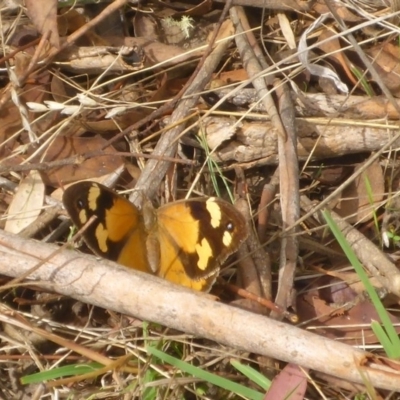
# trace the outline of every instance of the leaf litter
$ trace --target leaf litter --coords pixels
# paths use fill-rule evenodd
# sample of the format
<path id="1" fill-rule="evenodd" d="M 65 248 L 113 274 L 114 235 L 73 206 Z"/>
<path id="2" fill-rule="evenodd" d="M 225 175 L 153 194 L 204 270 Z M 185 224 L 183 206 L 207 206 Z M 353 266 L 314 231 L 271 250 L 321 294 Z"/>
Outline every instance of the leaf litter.
<path id="1" fill-rule="evenodd" d="M 113 3 L 26 1 L 26 10 L 11 2 L 2 9 L 3 35 L 2 47 L 0 152 L 2 229 L 18 234 L 42 218 L 52 201 L 46 194 L 82 179 L 99 180 L 116 171 L 118 187 L 134 188 L 159 142 L 174 128 L 170 118 L 181 98 L 196 97 L 195 107 L 186 110 L 179 122 L 186 129 L 177 137 L 173 163 L 168 157 L 156 156 L 169 165 L 157 186 L 156 203 L 182 198 L 189 189 L 201 195 L 215 195 L 211 182 L 215 173 L 220 187 L 225 178 L 247 188 L 235 192 L 249 197 L 254 220 L 266 226 L 262 239 L 251 244 L 264 258 L 271 257 L 272 282 L 282 278 L 284 255 L 280 251 L 288 221 L 277 194 L 267 205 L 267 220 L 256 220 L 261 195 L 283 157 L 278 137 L 282 129 L 262 100 L 255 79 L 264 79 L 270 92 L 287 83 L 295 116 L 293 121 L 279 108 L 284 127 L 295 122 L 298 159 L 288 160 L 300 165 L 300 191 L 315 203 L 313 213 L 325 202 L 364 235 L 366 247 L 380 245 L 382 257 L 398 265 L 398 241 L 397 172 L 399 59 L 397 15 L 384 5 L 363 7 L 353 2 L 303 6 L 297 3 L 285 12 L 286 1 L 275 11 L 262 1 L 245 8 L 241 23 L 252 28 L 245 34 L 261 65 L 262 75 L 255 76 L 251 58 L 245 63 L 232 12 L 224 17 L 226 23 L 212 42 L 223 8 L 210 1 L 144 5 L 138 8 L 122 0 Z M 130 352 L 141 367 L 140 373 L 125 370 L 107 378 L 107 392 L 113 396 L 130 386 L 129 398 L 144 398 L 152 383 L 158 387 L 153 396 L 190 398 L 226 398 L 226 394 L 183 375 L 172 385 L 178 374 L 144 353 L 142 346 L 151 338 L 180 354 L 211 372 L 231 377 L 233 381 L 243 379 L 225 362 L 232 354 L 268 375 L 266 366 L 273 361 L 235 349 L 226 349 L 215 343 L 164 329 L 64 298 L 47 298 L 39 289 L 22 287 L 4 293 L 5 302 L 19 313 L 26 312 L 31 323 L 39 317 L 60 336 L 85 332 L 79 343 L 86 347 L 95 346 L 111 359 Z M 289 249 L 289 254 L 298 264 L 294 277 L 287 280 L 293 300 L 288 295 L 282 307 L 298 314 L 300 328 L 355 346 L 377 345 L 378 341 L 369 324 L 379 316 L 338 245 L 309 210 L 306 221 L 289 232 L 298 236 L 298 248 Z M 9 344 L 16 340 L 12 354 L 19 358 L 30 349 L 38 355 L 21 361 L 19 377 L 34 369 L 51 369 L 59 363 L 51 343 L 22 342 L 9 335 Z M 193 77 L 204 72 L 208 46 L 228 42 L 218 66 L 199 93 L 187 91 Z M 318 388 L 327 395 L 344 393 L 350 398 L 371 388 L 345 385 L 325 375 Z M 313 387 L 318 371 L 318 362 L 301 371 L 298 398 L 317 398 Z M 391 311 L 391 322 L 397 323 L 398 295 L 389 291 L 378 273 L 369 277 Z M 33 238 L 44 240 L 66 240 L 67 232 L 59 227 L 58 213 Z M 286 378 L 278 375 L 268 395 L 284 399 Z M 97 396 L 101 389 L 99 380 L 87 380 L 87 395 Z M 236 301 L 225 287 L 217 285 L 215 292 L 226 302 Z M 1 389 L 16 396 L 32 389 L 18 386 Z M 286 197 L 288 181 L 280 168 L 281 195 Z M 77 386 L 72 379 L 62 394 L 68 397 Z M 375 394 L 384 396 L 380 383 L 374 380 Z M 66 353 L 65 365 L 75 359 Z M 283 373 L 289 367 L 277 362 Z M 236 274 L 228 268 L 225 278 Z M 5 344 L 2 355 L 10 355 Z M 209 165 L 219 165 L 215 172 Z M 268 12 L 260 13 L 264 4 Z"/>

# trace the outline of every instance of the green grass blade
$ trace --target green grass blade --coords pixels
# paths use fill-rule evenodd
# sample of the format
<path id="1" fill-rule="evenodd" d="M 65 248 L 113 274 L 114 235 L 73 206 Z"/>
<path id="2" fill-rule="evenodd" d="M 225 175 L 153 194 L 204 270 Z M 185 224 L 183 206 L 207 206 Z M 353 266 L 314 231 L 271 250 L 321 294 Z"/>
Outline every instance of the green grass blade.
<path id="1" fill-rule="evenodd" d="M 390 343 L 390 347 L 387 351 L 387 354 L 398 354 L 394 357 L 397 358 L 400 356 L 400 340 L 387 312 L 374 288 L 370 282 L 364 269 L 341 231 L 326 209 L 323 213 L 324 217 L 337 240 L 362 282 L 373 304 L 384 327 L 384 330 L 380 331 L 380 334 L 384 334 L 388 338 L 378 337 L 382 345 Z"/>
<path id="2" fill-rule="evenodd" d="M 84 364 L 77 364 L 64 366 L 41 372 L 22 377 L 20 382 L 23 384 L 31 384 L 44 382 L 49 380 L 56 379 L 69 376 L 74 376 L 81 375 L 95 371 L 104 367 L 103 365 L 95 362 Z"/>
<path id="3" fill-rule="evenodd" d="M 270 388 L 271 384 L 271 381 L 262 374 L 253 368 L 247 365 L 242 364 L 237 360 L 233 360 L 232 358 L 231 363 L 231 365 L 248 378 L 253 382 L 258 385 L 263 389 L 266 391 Z"/>
<path id="4" fill-rule="evenodd" d="M 147 347 L 146 351 L 152 355 L 186 373 L 193 376 L 229 391 L 248 399 L 255 400 L 261 400 L 264 398 L 264 394 L 234 382 L 203 370 L 188 363 L 170 356 L 163 352 L 152 347 Z"/>

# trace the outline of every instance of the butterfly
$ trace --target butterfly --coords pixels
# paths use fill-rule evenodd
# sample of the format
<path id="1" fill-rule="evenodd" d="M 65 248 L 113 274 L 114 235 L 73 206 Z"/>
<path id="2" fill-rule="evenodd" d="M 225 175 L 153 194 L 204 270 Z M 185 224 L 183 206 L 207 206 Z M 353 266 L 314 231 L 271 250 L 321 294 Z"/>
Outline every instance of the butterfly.
<path id="1" fill-rule="evenodd" d="M 200 291 L 208 291 L 216 279 L 221 265 L 229 255 L 235 252 L 248 235 L 248 230 L 245 218 L 233 205 L 223 200 L 213 197 L 182 200 L 167 204 L 157 209 L 139 211 L 137 207 L 116 192 L 96 182 L 83 181 L 74 184 L 65 189 L 63 196 L 63 203 L 74 224 L 79 228 L 83 227 L 92 216 L 96 217 L 83 233 L 83 238 L 87 245 L 95 254 L 128 267 L 155 275 L 181 285 Z"/>

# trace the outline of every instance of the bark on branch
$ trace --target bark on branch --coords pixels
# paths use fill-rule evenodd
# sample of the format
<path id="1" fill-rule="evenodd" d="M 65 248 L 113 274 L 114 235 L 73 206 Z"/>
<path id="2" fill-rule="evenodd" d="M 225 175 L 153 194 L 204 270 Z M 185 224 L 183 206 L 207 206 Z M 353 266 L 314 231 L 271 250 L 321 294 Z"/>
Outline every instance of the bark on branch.
<path id="1" fill-rule="evenodd" d="M 99 262 L 96 258 L 65 250 L 55 253 L 56 246 L 25 239 L 0 231 L 0 274 L 16 277 L 25 274 L 43 260 L 52 256 L 29 275 L 29 279 L 36 282 L 39 287 L 72 297 L 91 304 L 162 324 L 166 326 L 225 344 L 232 347 L 290 362 L 335 376 L 342 379 L 360 383 L 367 377 L 373 387 L 397 390 L 400 373 L 393 368 L 382 369 L 382 365 L 375 364 L 375 356 L 355 349 L 347 345 L 327 339 L 278 321 L 211 300 L 208 296 L 172 284 L 152 276 L 127 269 L 105 260 Z"/>

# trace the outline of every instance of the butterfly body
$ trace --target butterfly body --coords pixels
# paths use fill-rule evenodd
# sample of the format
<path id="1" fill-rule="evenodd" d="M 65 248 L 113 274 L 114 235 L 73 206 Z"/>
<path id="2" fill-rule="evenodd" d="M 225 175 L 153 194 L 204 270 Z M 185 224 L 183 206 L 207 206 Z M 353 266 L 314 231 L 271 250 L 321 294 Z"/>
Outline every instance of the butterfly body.
<path id="1" fill-rule="evenodd" d="M 222 262 L 237 249 L 247 236 L 247 228 L 244 218 L 231 204 L 216 198 L 203 198 L 183 200 L 167 204 L 155 210 L 140 212 L 132 203 L 108 188 L 95 182 L 79 182 L 65 189 L 63 200 L 66 209 L 75 225 L 80 228 L 84 226 L 93 215 L 97 217 L 84 232 L 83 237 L 89 248 L 98 255 L 143 272 L 151 273 L 181 285 L 197 290 L 208 291 L 215 280 Z"/>

